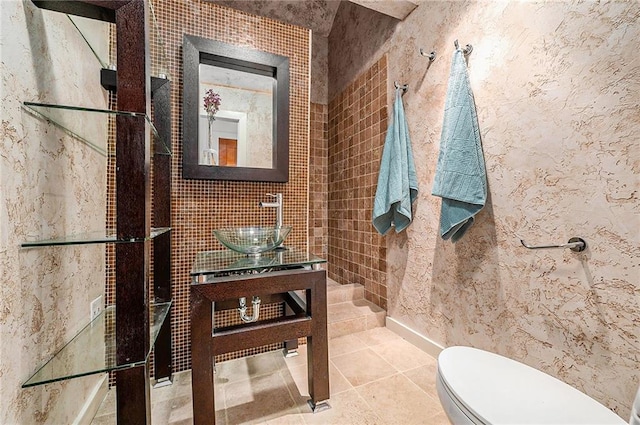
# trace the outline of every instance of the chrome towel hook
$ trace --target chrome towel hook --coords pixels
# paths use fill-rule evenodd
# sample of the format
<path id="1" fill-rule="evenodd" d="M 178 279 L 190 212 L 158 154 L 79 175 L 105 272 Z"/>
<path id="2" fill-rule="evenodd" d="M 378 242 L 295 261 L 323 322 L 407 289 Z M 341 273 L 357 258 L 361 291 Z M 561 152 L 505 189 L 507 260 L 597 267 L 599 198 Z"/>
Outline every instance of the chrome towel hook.
<path id="1" fill-rule="evenodd" d="M 568 248 L 575 252 L 581 252 L 585 250 L 587 246 L 586 242 L 584 239 L 577 237 L 572 237 L 566 244 L 556 245 L 547 245 L 533 246 L 529 245 L 522 239 L 520 239 L 521 244 L 528 249 L 543 249 L 564 248 Z"/>
<path id="2" fill-rule="evenodd" d="M 472 50 L 473 52 L 473 46 L 470 44 L 468 44 L 464 47 L 466 48 L 461 49 L 463 53 L 465 56 L 471 54 Z M 454 47 L 455 45 L 456 50 L 460 50 L 459 44 L 457 38 L 454 42 Z"/>
<path id="3" fill-rule="evenodd" d="M 400 85 L 397 81 L 394 81 L 394 85 L 396 89 L 402 89 L 404 93 L 405 92 L 408 90 L 408 84 L 404 84 Z"/>
<path id="4" fill-rule="evenodd" d="M 429 52 L 431 53 L 425 53 L 424 49 L 420 48 L 419 51 L 420 55 L 428 58 L 430 62 L 433 62 L 436 58 L 436 52 L 434 51 Z"/>

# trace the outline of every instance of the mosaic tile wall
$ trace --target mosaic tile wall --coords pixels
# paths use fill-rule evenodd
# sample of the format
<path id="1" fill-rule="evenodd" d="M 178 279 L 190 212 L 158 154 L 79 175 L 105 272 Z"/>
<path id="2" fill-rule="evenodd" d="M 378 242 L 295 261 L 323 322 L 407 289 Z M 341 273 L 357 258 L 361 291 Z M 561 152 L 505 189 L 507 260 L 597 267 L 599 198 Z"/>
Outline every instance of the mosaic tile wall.
<path id="1" fill-rule="evenodd" d="M 310 178 L 309 187 L 309 248 L 310 252 L 326 259 L 328 251 L 328 165 L 328 109 L 326 104 L 310 103 L 310 155 L 309 174 Z"/>
<path id="2" fill-rule="evenodd" d="M 359 76 L 340 93 L 329 102 L 328 113 L 329 127 L 328 139 L 329 205 L 329 252 L 328 276 L 341 284 L 356 283 L 364 285 L 366 299 L 386 309 L 387 305 L 386 274 L 386 242 L 376 231 L 371 224 L 372 211 L 378 172 L 387 125 L 387 63 L 385 55 Z"/>
<path id="3" fill-rule="evenodd" d="M 172 105 L 173 111 L 172 148 L 173 152 L 172 173 L 172 270 L 174 313 L 172 319 L 174 372 L 190 368 L 189 291 L 191 266 L 197 252 L 222 248 L 211 233 L 213 229 L 225 226 L 252 225 L 269 225 L 275 223 L 275 210 L 261 209 L 257 204 L 262 200 L 269 200 L 264 194 L 282 192 L 284 197 L 284 222 L 294 227 L 286 243 L 301 250 L 307 250 L 308 232 L 309 106 L 309 30 L 251 15 L 211 3 L 192 0 L 159 0 L 154 2 L 154 8 L 166 49 L 169 77 L 172 81 Z M 186 180 L 182 178 L 182 43 L 183 33 L 222 41 L 290 57 L 290 167 L 288 183 L 265 183 Z"/>

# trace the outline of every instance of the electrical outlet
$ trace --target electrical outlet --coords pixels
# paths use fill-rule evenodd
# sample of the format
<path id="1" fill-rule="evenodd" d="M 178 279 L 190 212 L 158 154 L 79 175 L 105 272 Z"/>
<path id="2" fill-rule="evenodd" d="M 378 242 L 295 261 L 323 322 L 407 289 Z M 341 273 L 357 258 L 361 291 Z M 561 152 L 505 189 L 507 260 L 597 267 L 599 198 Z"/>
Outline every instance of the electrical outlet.
<path id="1" fill-rule="evenodd" d="M 103 308 L 103 296 L 101 295 L 95 299 L 91 302 L 90 308 L 91 316 L 90 315 L 91 320 L 93 320 L 102 312 Z"/>

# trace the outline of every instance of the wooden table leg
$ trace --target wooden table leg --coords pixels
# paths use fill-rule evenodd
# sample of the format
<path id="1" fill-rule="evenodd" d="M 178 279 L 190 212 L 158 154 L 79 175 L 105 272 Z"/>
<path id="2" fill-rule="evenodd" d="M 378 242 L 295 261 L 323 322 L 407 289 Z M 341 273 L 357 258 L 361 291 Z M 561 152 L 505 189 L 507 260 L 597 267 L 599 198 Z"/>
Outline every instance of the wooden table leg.
<path id="1" fill-rule="evenodd" d="M 327 300 L 325 279 L 314 284 L 311 289 L 306 291 L 308 313 L 312 316 L 312 335 L 307 338 L 308 387 L 311 398 L 310 404 L 315 413 L 320 409 L 328 407 L 326 401 L 330 398 L 329 388 L 328 347 L 327 322 Z"/>
<path id="2" fill-rule="evenodd" d="M 190 305 L 191 313 L 191 346 L 192 368 L 192 393 L 193 403 L 194 425 L 215 425 L 214 373 L 213 364 L 212 341 L 212 302 L 208 300 L 197 291 L 192 288 Z"/>

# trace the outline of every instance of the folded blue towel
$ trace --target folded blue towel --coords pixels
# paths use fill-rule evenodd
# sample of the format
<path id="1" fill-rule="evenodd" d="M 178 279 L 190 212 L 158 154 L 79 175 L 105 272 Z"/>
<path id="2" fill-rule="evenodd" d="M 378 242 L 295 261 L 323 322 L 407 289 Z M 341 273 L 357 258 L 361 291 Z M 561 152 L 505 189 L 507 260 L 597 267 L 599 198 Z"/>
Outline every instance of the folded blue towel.
<path id="1" fill-rule="evenodd" d="M 441 207 L 440 232 L 444 240 L 451 238 L 452 242 L 458 241 L 473 223 L 475 215 L 484 207 L 487 196 L 487 180 L 476 110 L 467 72 L 466 64 L 462 50 L 457 49 L 453 56 L 445 104 L 445 109 L 439 154 L 432 194 L 443 198 Z"/>
<path id="2" fill-rule="evenodd" d="M 410 139 L 401 96 L 401 89 L 396 89 L 395 100 L 393 110 L 393 116 L 387 131 L 380 167 L 372 217 L 373 225 L 379 233 L 384 235 L 393 225 L 397 234 L 405 229 L 412 221 L 412 215 L 411 204 L 415 201 L 418 191 L 418 186 Z"/>

